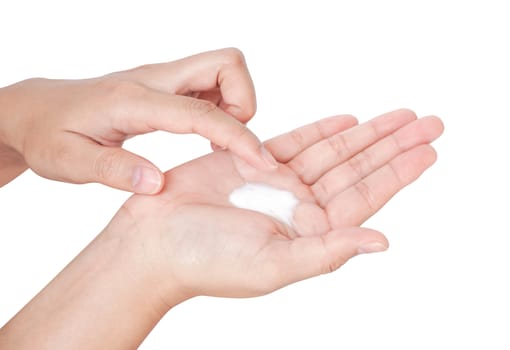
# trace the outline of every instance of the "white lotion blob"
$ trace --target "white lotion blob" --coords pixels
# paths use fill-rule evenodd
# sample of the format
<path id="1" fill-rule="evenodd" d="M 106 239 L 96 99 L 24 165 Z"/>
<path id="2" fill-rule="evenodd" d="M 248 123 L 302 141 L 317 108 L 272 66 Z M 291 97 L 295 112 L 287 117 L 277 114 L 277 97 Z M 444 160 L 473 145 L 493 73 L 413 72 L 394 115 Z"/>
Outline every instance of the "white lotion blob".
<path id="1" fill-rule="evenodd" d="M 229 197 L 230 202 L 236 207 L 256 211 L 273 217 L 281 221 L 289 226 L 292 226 L 294 211 L 299 201 L 292 192 L 283 190 L 261 183 L 247 183 L 242 186 L 233 190 Z"/>

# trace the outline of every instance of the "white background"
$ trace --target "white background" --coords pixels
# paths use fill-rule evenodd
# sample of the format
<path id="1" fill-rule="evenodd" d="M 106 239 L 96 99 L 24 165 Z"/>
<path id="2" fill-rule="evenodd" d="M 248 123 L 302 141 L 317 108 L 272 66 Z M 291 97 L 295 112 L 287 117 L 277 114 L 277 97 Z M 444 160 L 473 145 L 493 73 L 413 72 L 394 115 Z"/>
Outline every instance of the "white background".
<path id="1" fill-rule="evenodd" d="M 335 273 L 292 285 L 268 296 L 252 299 L 196 298 L 177 307 L 168 314 L 143 344 L 142 349 L 279 349 L 463 349 L 510 349 L 510 314 L 508 205 L 510 193 L 508 185 L 510 88 L 510 20 L 504 1 L 333 1 L 252 3 L 237 1 L 189 1 L 133 2 L 83 1 L 80 6 L 68 1 L 1 1 L 0 6 L 0 87 L 33 76 L 60 78 L 84 78 L 154 62 L 167 61 L 211 49 L 236 45 L 245 53 L 258 92 L 259 110 L 250 127 L 263 139 L 323 117 L 339 113 L 355 114 L 361 121 L 402 106 L 413 109 L 421 116 L 435 113 L 445 121 L 446 133 L 435 144 L 439 154 L 438 162 L 413 185 L 403 191 L 365 225 L 386 232 L 391 244 L 389 252 L 355 258 Z M 0 190 L 0 325 L 6 322 L 57 273 L 103 228 L 129 194 L 97 185 L 76 186 L 44 180 L 28 172 Z M 180 136 L 157 133 L 129 141 L 126 146 L 167 169 L 208 151 L 208 143 L 196 136 Z"/>

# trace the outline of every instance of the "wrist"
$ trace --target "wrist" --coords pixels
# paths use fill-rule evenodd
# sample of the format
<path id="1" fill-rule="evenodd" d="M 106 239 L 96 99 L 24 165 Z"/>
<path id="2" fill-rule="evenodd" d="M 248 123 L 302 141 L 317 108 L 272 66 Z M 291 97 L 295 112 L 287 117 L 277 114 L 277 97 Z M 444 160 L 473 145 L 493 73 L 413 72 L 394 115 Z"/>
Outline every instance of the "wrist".
<path id="1" fill-rule="evenodd" d="M 0 334 L 0 340 L 17 349 L 42 349 L 67 348 L 80 349 L 99 348 L 116 349 L 137 348 L 143 340 L 169 309 L 186 299 L 181 295 L 177 287 L 169 289 L 169 283 L 153 264 L 150 249 L 139 240 L 140 236 L 135 225 L 128 220 L 124 220 L 122 209 L 104 231 L 71 262 L 64 270 L 3 328 Z M 172 298 L 162 293 L 175 292 Z"/>
<path id="2" fill-rule="evenodd" d="M 155 232 L 159 232 L 156 228 L 151 231 L 151 225 L 141 224 L 133 218 L 128 210 L 123 206 L 101 234 L 97 240 L 114 246 L 115 262 L 123 261 L 120 267 L 126 274 L 130 274 L 133 278 L 133 282 L 143 288 L 143 294 L 147 296 L 147 300 L 152 304 L 152 308 L 162 314 L 168 312 L 171 308 L 192 297 L 172 274 L 168 267 L 171 258 L 163 255 L 165 251 L 161 246 L 158 236 Z"/>

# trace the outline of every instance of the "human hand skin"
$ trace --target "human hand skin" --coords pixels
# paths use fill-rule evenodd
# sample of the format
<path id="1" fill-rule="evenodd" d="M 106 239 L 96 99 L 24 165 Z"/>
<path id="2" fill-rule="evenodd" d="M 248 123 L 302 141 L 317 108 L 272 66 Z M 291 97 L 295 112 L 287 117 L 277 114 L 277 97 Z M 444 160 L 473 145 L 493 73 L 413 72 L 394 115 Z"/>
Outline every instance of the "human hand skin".
<path id="1" fill-rule="evenodd" d="M 259 140 L 244 124 L 252 118 L 256 109 L 256 98 L 251 78 L 241 52 L 235 48 L 204 53 L 167 63 L 142 66 L 131 70 L 113 73 L 99 78 L 80 80 L 63 80 L 31 79 L 0 89 L 0 186 L 11 180 L 29 167 L 43 177 L 74 183 L 98 182 L 113 187 L 138 193 L 153 194 L 159 192 L 164 184 L 162 172 L 152 163 L 121 148 L 124 141 L 133 136 L 159 130 L 175 133 L 197 133 L 209 139 L 219 148 L 227 148 L 259 169 L 271 169 L 275 167 L 274 161 L 263 149 Z"/>
<path id="2" fill-rule="evenodd" d="M 429 144 L 442 133 L 443 125 L 437 117 L 418 118 L 410 111 L 400 109 L 358 126 L 354 117 L 344 116 L 328 118 L 267 141 L 266 146 L 279 162 L 278 169 L 271 173 L 259 171 L 228 151 L 216 152 L 177 167 L 166 173 L 166 187 L 156 196 L 133 195 L 122 207 L 104 231 L 44 290 L 0 331 L 0 340 L 17 349 L 33 348 L 114 349 L 136 348 L 164 314 L 177 304 L 198 295 L 229 297 L 248 297 L 262 295 L 299 280 L 334 271 L 355 255 L 385 250 L 389 243 L 380 232 L 358 226 L 375 213 L 398 191 L 416 179 L 436 160 L 436 153 Z M 293 192 L 300 200 L 294 217 L 295 229 L 291 229 L 274 219 L 259 213 L 233 207 L 228 200 L 229 192 L 246 182 L 264 182 Z"/>

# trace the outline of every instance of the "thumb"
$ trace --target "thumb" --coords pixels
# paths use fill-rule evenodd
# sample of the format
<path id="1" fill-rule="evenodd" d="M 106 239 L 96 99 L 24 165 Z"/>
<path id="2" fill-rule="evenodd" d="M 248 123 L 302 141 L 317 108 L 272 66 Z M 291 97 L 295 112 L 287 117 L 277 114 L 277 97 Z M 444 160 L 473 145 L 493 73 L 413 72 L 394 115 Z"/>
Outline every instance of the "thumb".
<path id="1" fill-rule="evenodd" d="M 79 157 L 75 157 L 77 161 L 73 163 L 64 165 L 68 170 L 61 173 L 68 174 L 71 181 L 81 183 L 95 182 L 126 191 L 144 194 L 155 194 L 159 192 L 163 186 L 164 180 L 163 174 L 157 167 L 147 160 L 141 157 L 119 147 L 107 147 L 92 143 L 80 144 L 80 153 Z"/>
<path id="2" fill-rule="evenodd" d="M 384 235 L 374 230 L 357 227 L 338 229 L 323 235 L 317 236 L 300 237 L 286 242 L 287 247 L 281 246 L 276 253 L 280 256 L 281 268 L 280 270 L 283 284 L 282 286 L 322 274 L 333 272 L 343 265 L 351 258 L 359 254 L 377 252 L 386 250 L 388 246 L 388 242 Z"/>

